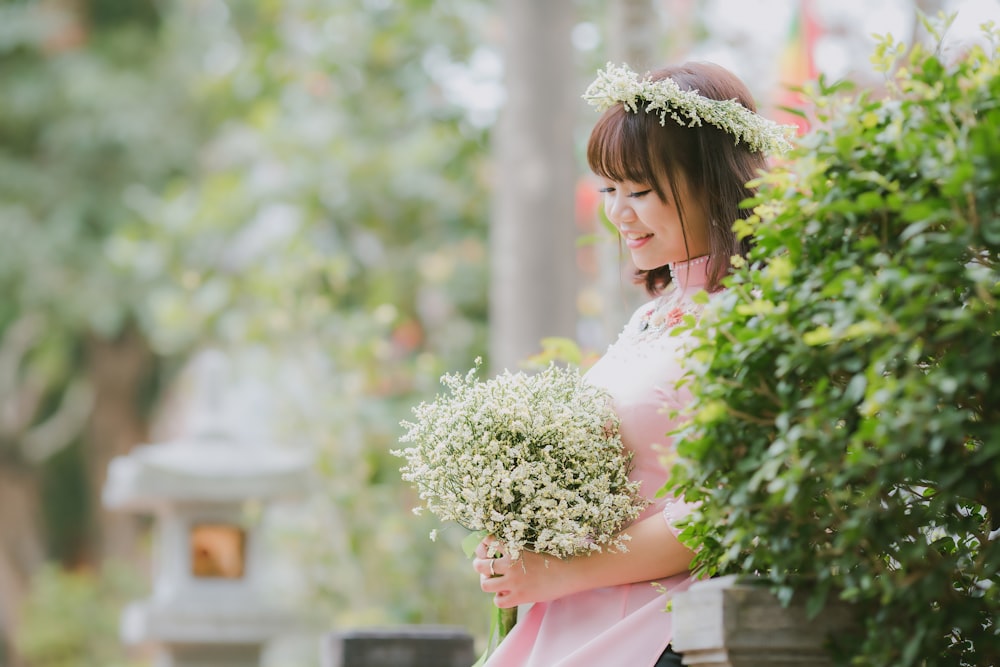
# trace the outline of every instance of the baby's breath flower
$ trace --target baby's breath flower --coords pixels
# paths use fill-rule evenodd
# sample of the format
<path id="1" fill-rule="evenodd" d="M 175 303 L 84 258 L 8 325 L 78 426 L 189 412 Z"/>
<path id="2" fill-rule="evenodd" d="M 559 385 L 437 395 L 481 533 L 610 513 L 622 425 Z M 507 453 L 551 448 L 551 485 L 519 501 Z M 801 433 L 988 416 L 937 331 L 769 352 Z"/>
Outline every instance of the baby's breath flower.
<path id="1" fill-rule="evenodd" d="M 551 365 L 535 375 L 507 372 L 482 382 L 475 377 L 480 361 L 464 376 L 449 374 L 440 379 L 448 391 L 432 402 L 414 407 L 415 420 L 401 423 L 407 430 L 400 441 L 412 446 L 391 452 L 407 460 L 401 471 L 403 479 L 414 484 L 426 508 L 445 521 L 454 521 L 471 530 L 484 530 L 495 536 L 515 560 L 526 549 L 559 557 L 610 549 L 624 550 L 628 537 L 619 531 L 637 517 L 647 502 L 640 496 L 638 483 L 628 479 L 632 456 L 624 450 L 618 432 L 618 421 L 607 393 L 585 381 L 578 370 Z"/>
<path id="2" fill-rule="evenodd" d="M 661 126 L 665 124 L 668 115 L 681 126 L 692 127 L 708 123 L 732 135 L 738 144 L 744 141 L 753 152 L 781 153 L 792 147 L 788 139 L 795 134 L 795 126 L 777 124 L 748 109 L 735 100 L 717 100 L 701 96 L 697 90 L 683 90 L 674 80 L 667 78 L 660 80 L 642 79 L 626 65 L 616 66 L 609 62 L 584 93 L 583 98 L 600 112 L 620 103 L 631 113 L 638 113 L 640 103 L 645 103 L 645 112 L 658 112 Z"/>

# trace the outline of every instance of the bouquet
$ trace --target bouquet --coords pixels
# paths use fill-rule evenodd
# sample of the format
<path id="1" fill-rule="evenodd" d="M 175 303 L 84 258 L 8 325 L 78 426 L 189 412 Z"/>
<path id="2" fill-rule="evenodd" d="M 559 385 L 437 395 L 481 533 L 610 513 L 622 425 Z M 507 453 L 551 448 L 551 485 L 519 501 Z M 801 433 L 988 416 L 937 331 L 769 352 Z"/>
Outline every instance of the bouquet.
<path id="1" fill-rule="evenodd" d="M 454 521 L 480 536 L 493 535 L 514 561 L 525 549 L 562 558 L 608 549 L 625 550 L 628 537 L 619 530 L 638 517 L 647 502 L 639 495 L 638 483 L 630 480 L 631 454 L 624 450 L 618 431 L 619 422 L 607 392 L 585 381 L 578 370 L 550 364 L 537 374 L 505 372 L 482 382 L 475 377 L 482 360 L 476 359 L 476 366 L 464 376 L 449 373 L 440 379 L 449 392 L 414 408 L 415 420 L 401 422 L 406 430 L 400 441 L 412 446 L 391 452 L 407 461 L 401 469 L 402 479 L 415 485 L 424 506 L 443 521 Z"/>

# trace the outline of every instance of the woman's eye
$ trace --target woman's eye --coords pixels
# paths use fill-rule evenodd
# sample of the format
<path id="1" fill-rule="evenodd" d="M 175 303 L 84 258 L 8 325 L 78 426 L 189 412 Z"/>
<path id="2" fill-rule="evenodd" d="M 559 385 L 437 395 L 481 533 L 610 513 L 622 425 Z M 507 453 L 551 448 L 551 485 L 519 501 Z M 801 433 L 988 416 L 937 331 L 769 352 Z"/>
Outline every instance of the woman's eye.
<path id="1" fill-rule="evenodd" d="M 651 189 L 647 189 L 639 191 L 629 192 L 626 196 L 633 198 L 640 198 L 652 191 Z M 616 188 L 612 186 L 607 186 L 602 188 L 597 191 L 602 194 L 608 194 L 616 192 Z"/>

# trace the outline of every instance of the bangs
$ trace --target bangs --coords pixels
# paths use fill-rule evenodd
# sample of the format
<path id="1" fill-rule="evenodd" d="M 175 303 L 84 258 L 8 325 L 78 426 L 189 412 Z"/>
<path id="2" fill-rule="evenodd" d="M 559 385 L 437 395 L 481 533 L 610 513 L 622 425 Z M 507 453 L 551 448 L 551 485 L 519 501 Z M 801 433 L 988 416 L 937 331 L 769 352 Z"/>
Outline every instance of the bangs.
<path id="1" fill-rule="evenodd" d="M 597 175 L 615 182 L 630 182 L 650 185 L 659 190 L 657 179 L 650 162 L 649 147 L 645 139 L 647 129 L 643 127 L 647 114 L 628 113 L 623 106 L 619 105 L 605 112 L 597 122 L 593 129 L 588 142 L 587 157 L 590 169 Z"/>

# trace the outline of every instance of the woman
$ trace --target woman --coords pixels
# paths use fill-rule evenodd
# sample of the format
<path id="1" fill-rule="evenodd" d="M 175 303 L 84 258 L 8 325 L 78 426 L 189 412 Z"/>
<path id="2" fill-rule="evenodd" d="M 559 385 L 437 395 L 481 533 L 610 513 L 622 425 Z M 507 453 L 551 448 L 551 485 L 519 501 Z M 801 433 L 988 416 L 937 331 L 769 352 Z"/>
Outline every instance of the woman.
<path id="1" fill-rule="evenodd" d="M 534 603 L 486 663 L 490 667 L 647 667 L 682 664 L 671 648 L 671 616 L 666 610 L 668 599 L 693 583 L 688 569 L 693 553 L 678 541 L 674 522 L 687 511 L 682 500 L 652 497 L 665 481 L 666 470 L 661 462 L 674 423 L 665 408 L 682 407 L 688 398 L 676 384 L 682 373 L 679 363 L 686 337 L 667 334 L 686 314 L 698 312 L 692 296 L 699 291 L 717 292 L 734 255 L 746 256 L 748 239 L 738 239 L 731 224 L 743 215 L 738 203 L 754 193 L 744 185 L 766 166 L 766 153 L 784 149 L 787 130 L 758 116 L 748 89 L 733 74 L 715 64 L 693 63 L 660 70 L 643 80 L 625 68 L 607 67 L 583 96 L 604 112 L 591 133 L 588 148 L 589 167 L 602 179 L 605 212 L 617 229 L 637 268 L 637 279 L 654 299 L 637 310 L 616 341 L 588 373 L 588 380 L 609 390 L 620 418 L 622 442 L 634 453 L 634 477 L 652 504 L 626 531 L 631 538 L 627 552 L 606 552 L 562 560 L 527 552 L 513 562 L 490 537 L 479 544 L 473 566 L 480 573 L 482 590 L 493 594 L 499 608 Z"/>

